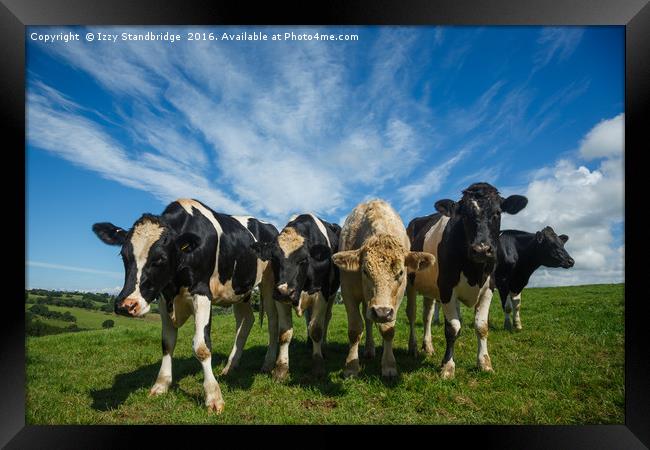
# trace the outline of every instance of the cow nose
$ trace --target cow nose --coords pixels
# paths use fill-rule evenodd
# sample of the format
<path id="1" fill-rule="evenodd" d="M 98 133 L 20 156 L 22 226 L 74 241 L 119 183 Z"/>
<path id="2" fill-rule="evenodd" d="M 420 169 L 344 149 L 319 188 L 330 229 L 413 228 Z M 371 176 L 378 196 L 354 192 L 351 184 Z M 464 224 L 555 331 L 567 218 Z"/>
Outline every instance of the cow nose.
<path id="1" fill-rule="evenodd" d="M 133 316 L 137 315 L 139 304 L 138 299 L 127 298 L 120 303 L 116 303 L 115 310 L 116 314 L 128 316 Z"/>
<path id="2" fill-rule="evenodd" d="M 569 258 L 567 262 L 568 262 L 568 267 L 573 267 L 575 262 L 573 258 Z"/>
<path id="3" fill-rule="evenodd" d="M 482 243 L 475 244 L 471 247 L 473 251 L 477 254 L 488 256 L 492 256 L 493 252 L 493 249 L 491 245 L 487 244 L 488 243 L 480 242 Z"/>
<path id="4" fill-rule="evenodd" d="M 380 323 L 390 322 L 393 318 L 394 314 L 394 310 L 392 307 L 378 306 L 374 306 L 370 308 L 372 317 L 375 322 Z"/>
<path id="5" fill-rule="evenodd" d="M 277 286 L 277 289 L 279 293 L 286 296 L 290 296 L 294 293 L 295 289 L 291 289 L 289 288 L 287 283 L 284 283 Z"/>

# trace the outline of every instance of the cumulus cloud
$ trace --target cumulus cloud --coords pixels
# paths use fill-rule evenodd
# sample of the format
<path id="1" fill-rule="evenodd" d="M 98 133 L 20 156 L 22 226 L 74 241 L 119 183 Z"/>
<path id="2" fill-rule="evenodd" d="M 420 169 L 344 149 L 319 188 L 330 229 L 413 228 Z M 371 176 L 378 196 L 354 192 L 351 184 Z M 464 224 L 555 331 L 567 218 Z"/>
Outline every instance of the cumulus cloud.
<path id="1" fill-rule="evenodd" d="M 622 113 L 612 118 L 603 120 L 590 130 L 581 142 L 579 151 L 582 158 L 589 160 L 600 158 L 618 157 L 622 156 L 624 149 L 624 114 Z"/>
<path id="2" fill-rule="evenodd" d="M 528 206 L 515 216 L 504 215 L 501 229 L 519 229 L 531 232 L 540 230 L 548 224 L 559 234 L 566 234 L 570 237 L 566 247 L 576 262 L 574 268 L 568 270 L 540 268 L 531 279 L 531 285 L 562 285 L 619 282 L 624 281 L 624 244 L 614 236 L 614 228 L 621 225 L 624 219 L 624 171 L 621 142 L 618 141 L 617 151 L 613 151 L 610 132 L 602 132 L 604 124 L 623 123 L 623 114 L 612 119 L 601 122 L 584 136 L 578 155 L 583 158 L 583 162 L 569 159 L 561 159 L 551 166 L 541 168 L 535 172 L 524 192 L 504 192 L 504 194 L 521 193 L 529 198 Z M 599 153 L 606 157 L 596 168 L 590 169 L 584 164 L 583 149 L 586 141 L 590 148 L 607 148 L 611 151 Z"/>

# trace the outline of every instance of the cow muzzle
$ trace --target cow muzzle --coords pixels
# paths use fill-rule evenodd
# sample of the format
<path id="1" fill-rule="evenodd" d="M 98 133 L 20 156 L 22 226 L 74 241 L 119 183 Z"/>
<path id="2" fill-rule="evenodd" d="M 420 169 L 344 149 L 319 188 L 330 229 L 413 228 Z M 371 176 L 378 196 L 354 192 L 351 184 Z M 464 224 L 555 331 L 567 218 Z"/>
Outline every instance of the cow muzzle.
<path id="1" fill-rule="evenodd" d="M 283 303 L 291 304 L 294 306 L 298 306 L 299 299 L 296 299 L 295 288 L 290 288 L 286 282 L 275 287 L 273 295 L 274 299 Z"/>
<path id="2" fill-rule="evenodd" d="M 383 323 L 390 322 L 394 319 L 395 313 L 394 307 L 386 306 L 372 306 L 368 308 L 368 314 L 370 319 L 377 323 Z"/>
<path id="3" fill-rule="evenodd" d="M 494 259 L 495 258 L 494 251 L 493 247 L 485 242 L 480 243 L 471 245 L 469 249 L 469 257 L 474 261 L 480 263 L 484 263 Z"/>
<path id="4" fill-rule="evenodd" d="M 574 266 L 575 262 L 573 258 L 568 258 L 568 259 L 562 262 L 561 267 L 566 269 L 570 268 Z"/>
<path id="5" fill-rule="evenodd" d="M 136 298 L 127 298 L 120 302 L 116 302 L 115 309 L 116 314 L 125 316 L 130 317 L 137 317 L 141 316 L 145 314 L 149 311 L 150 307 L 149 305 L 145 303 L 144 306 L 140 300 Z"/>

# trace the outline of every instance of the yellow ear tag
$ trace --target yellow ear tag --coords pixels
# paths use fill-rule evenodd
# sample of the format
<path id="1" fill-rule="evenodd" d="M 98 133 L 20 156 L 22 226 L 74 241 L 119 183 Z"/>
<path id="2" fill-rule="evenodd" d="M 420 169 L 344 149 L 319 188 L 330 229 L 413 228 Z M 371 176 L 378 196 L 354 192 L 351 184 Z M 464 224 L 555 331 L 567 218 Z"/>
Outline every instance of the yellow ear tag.
<path id="1" fill-rule="evenodd" d="M 181 248 L 181 251 L 185 251 L 189 246 L 189 243 L 184 244 Z"/>

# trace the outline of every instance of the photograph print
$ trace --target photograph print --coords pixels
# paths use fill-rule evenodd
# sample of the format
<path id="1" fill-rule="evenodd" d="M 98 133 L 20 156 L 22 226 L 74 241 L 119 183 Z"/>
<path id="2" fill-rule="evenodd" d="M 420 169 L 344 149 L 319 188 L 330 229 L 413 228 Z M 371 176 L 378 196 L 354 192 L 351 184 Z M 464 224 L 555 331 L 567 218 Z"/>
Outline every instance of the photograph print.
<path id="1" fill-rule="evenodd" d="M 26 424 L 508 424 L 563 425 L 625 424 L 624 337 L 624 220 L 625 28 L 621 26 L 29 26 L 25 28 L 26 234 Z"/>

